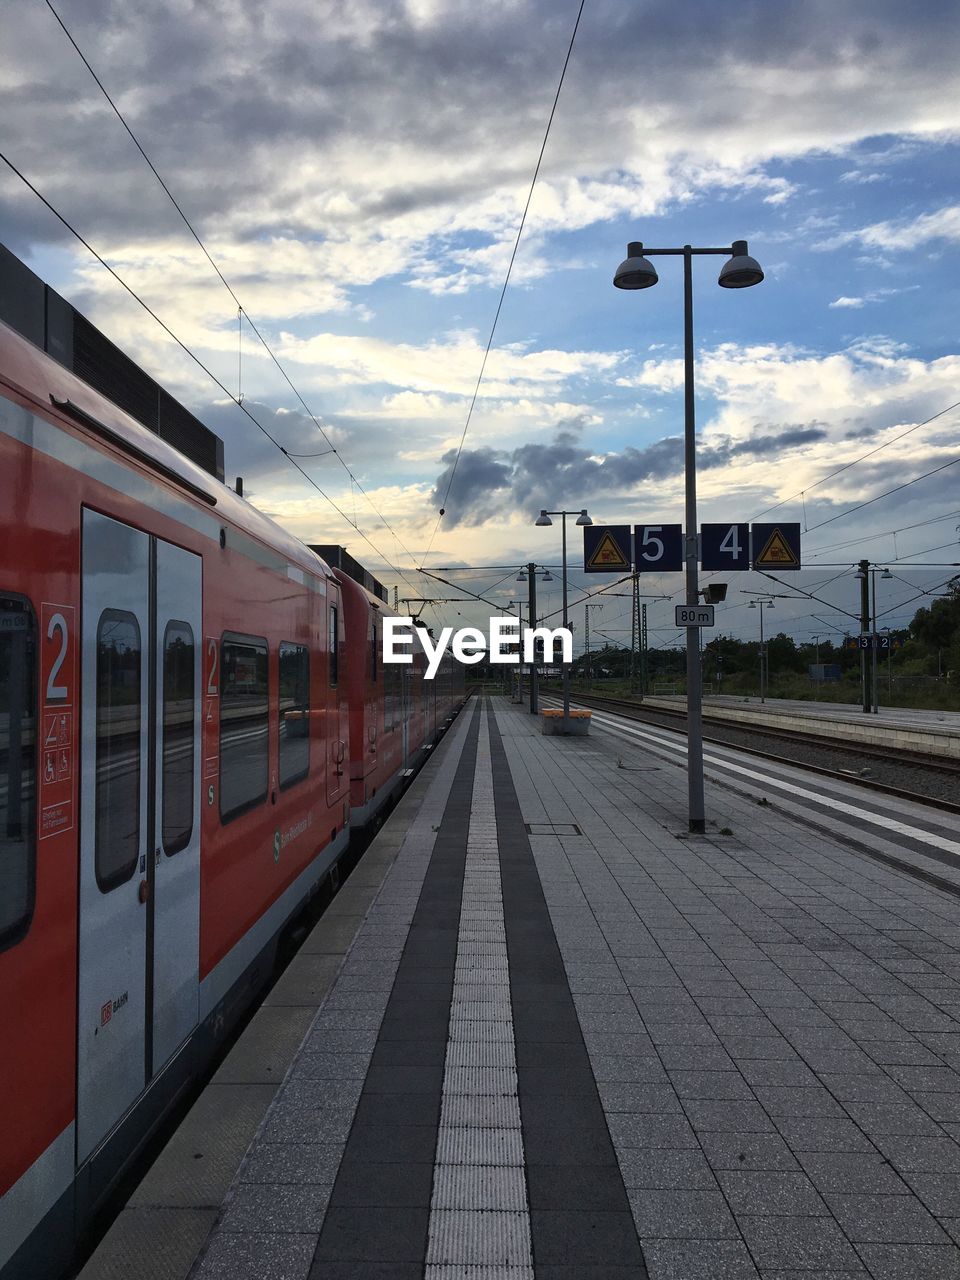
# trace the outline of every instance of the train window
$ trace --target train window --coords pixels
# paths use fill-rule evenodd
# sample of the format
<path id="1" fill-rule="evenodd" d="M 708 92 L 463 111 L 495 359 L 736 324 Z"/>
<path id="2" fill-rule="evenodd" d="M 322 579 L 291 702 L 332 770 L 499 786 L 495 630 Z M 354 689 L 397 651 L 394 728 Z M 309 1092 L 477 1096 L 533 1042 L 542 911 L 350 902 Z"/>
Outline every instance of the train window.
<path id="1" fill-rule="evenodd" d="M 384 713 L 385 731 L 390 732 L 397 728 L 400 722 L 400 693 L 401 667 L 396 664 L 390 664 L 385 671 L 384 690 Z"/>
<path id="2" fill-rule="evenodd" d="M 328 618 L 329 626 L 328 640 L 329 654 L 329 684 L 335 687 L 338 683 L 339 657 L 339 643 L 338 610 L 337 606 L 330 604 Z"/>
<path id="3" fill-rule="evenodd" d="M 224 633 L 221 642 L 220 787 L 220 812 L 222 822 L 228 822 L 266 799 L 268 780 L 268 677 L 267 644 L 264 638 Z"/>
<path id="4" fill-rule="evenodd" d="M 95 873 L 100 890 L 105 893 L 128 881 L 137 868 L 140 840 L 141 708 L 141 637 L 138 621 L 132 613 L 107 608 L 100 616 L 97 632 L 96 692 Z"/>
<path id="5" fill-rule="evenodd" d="M 0 721 L 6 728 L 0 739 L 0 949 L 11 946 L 26 934 L 33 913 L 35 876 L 37 642 L 35 616 L 26 598 L 0 593 Z"/>
<path id="6" fill-rule="evenodd" d="M 309 767 L 310 733 L 309 700 L 309 652 L 306 646 L 282 642 L 279 647 L 279 778 L 281 790 L 307 776 Z"/>
<path id="7" fill-rule="evenodd" d="M 163 654 L 162 790 L 162 843 L 165 854 L 171 856 L 187 847 L 193 833 L 194 807 L 195 696 L 195 643 L 192 630 L 186 622 L 170 621 L 165 628 Z"/>
<path id="8" fill-rule="evenodd" d="M 378 666 L 377 659 L 377 630 L 376 619 L 374 616 L 371 620 L 370 653 L 371 661 L 371 681 L 377 683 Z"/>

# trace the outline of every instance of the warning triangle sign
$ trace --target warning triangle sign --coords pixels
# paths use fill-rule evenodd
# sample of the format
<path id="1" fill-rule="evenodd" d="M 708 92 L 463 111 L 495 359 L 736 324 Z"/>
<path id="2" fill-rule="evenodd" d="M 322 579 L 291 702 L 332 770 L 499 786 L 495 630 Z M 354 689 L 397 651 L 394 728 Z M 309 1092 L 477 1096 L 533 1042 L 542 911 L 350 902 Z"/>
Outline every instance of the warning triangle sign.
<path id="1" fill-rule="evenodd" d="M 630 563 L 610 532 L 606 532 L 600 539 L 593 553 L 586 564 L 588 568 L 603 568 L 611 570 L 630 570 Z"/>
<path id="2" fill-rule="evenodd" d="M 775 528 L 772 532 L 761 552 L 754 560 L 754 568 L 798 568 L 800 563 L 797 556 L 780 529 Z"/>

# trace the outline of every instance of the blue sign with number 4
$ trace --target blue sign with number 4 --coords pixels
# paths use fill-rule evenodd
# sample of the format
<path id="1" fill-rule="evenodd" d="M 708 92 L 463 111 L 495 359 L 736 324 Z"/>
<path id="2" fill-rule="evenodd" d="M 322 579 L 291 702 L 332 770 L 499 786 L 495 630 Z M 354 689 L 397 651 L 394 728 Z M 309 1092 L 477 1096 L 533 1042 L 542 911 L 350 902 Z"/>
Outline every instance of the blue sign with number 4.
<path id="1" fill-rule="evenodd" d="M 710 523 L 701 525 L 700 538 L 700 560 L 703 571 L 719 571 L 748 570 L 750 566 L 750 550 L 749 527 L 747 523 Z"/>

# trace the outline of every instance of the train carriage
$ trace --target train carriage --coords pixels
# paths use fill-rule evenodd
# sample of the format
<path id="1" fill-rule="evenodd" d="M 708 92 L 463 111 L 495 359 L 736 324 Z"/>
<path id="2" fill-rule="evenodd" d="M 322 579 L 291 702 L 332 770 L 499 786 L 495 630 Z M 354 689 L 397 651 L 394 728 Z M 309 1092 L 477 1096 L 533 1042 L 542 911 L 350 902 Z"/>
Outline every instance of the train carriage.
<path id="1" fill-rule="evenodd" d="M 400 668 L 351 705 L 356 654 L 378 661 L 376 632 L 355 630 L 361 588 L 34 344 L 0 323 L 0 511 L 4 512 L 0 578 L 0 1019 L 6 1042 L 0 1066 L 0 1275 L 51 1274 L 132 1157 L 270 971 L 279 934 L 344 850 L 366 802 L 350 820 L 354 726 L 377 724 L 377 789 L 390 798 L 408 770 L 410 755 L 453 711 L 453 697 L 433 692 L 434 714 L 403 723 L 410 706 Z"/>
<path id="2" fill-rule="evenodd" d="M 0 1064 L 0 1237 L 10 1250 L 51 1209 L 70 1219 L 95 1204 L 152 1121 L 194 1071 L 197 1029 L 228 1021 L 231 1006 L 269 960 L 269 943 L 349 840 L 348 714 L 345 689 L 336 676 L 346 639 L 339 587 L 330 570 L 307 549 L 32 345 L 4 327 L 0 331 L 0 507 L 5 515 L 0 581 L 0 884 L 0 1018 L 14 1037 Z"/>
<path id="3" fill-rule="evenodd" d="M 382 599 L 340 569 L 333 570 L 340 585 L 350 641 L 345 662 L 350 716 L 351 821 L 356 825 L 376 822 L 422 759 L 422 754 L 443 731 L 463 696 L 462 668 L 446 654 L 435 680 L 426 680 L 427 658 L 418 630 L 414 627 L 409 663 L 383 663 L 383 618 L 397 616 Z"/>

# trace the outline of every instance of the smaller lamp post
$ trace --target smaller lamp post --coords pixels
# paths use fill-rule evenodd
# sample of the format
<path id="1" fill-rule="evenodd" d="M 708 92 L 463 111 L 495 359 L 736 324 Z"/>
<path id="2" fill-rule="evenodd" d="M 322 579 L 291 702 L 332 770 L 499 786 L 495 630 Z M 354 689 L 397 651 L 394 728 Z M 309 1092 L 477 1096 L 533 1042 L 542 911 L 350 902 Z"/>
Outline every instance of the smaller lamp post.
<path id="1" fill-rule="evenodd" d="M 765 608 L 775 608 L 773 599 L 766 598 L 750 599 L 748 607 L 752 609 L 759 606 L 760 632 L 760 702 L 765 703 L 766 683 L 766 654 L 764 636 L 763 612 Z"/>
<path id="2" fill-rule="evenodd" d="M 534 562 L 529 562 L 525 569 L 521 568 L 517 578 L 518 582 L 527 581 L 529 585 L 528 596 L 528 625 L 531 630 L 536 629 L 537 613 L 536 590 L 536 579 L 538 575 L 546 582 L 552 582 L 553 578 L 548 569 L 538 569 Z M 538 713 L 538 675 L 536 654 L 534 650 L 530 664 L 530 714 L 534 715 Z"/>
<path id="3" fill-rule="evenodd" d="M 562 519 L 562 607 L 564 628 L 569 630 L 568 611 L 568 586 L 567 563 L 566 520 L 567 515 L 577 515 L 576 526 L 589 526 L 594 523 L 586 508 L 575 511 L 560 510 L 552 511 L 541 509 L 540 514 L 534 523 L 538 527 L 550 527 L 553 523 L 551 516 L 560 515 Z M 563 732 L 567 731 L 569 727 L 570 698 L 569 689 L 569 663 L 563 662 Z"/>

